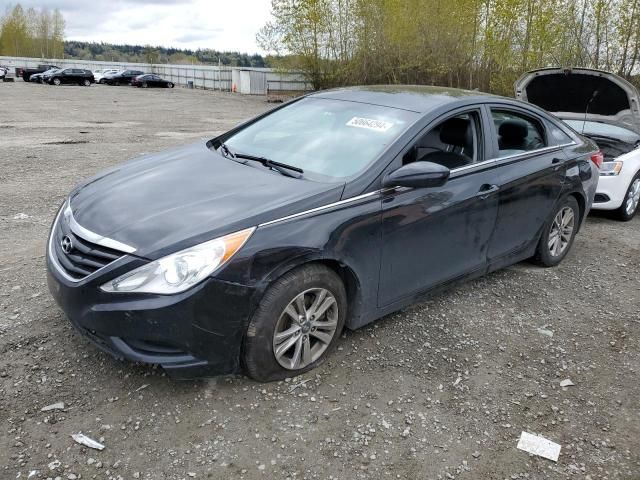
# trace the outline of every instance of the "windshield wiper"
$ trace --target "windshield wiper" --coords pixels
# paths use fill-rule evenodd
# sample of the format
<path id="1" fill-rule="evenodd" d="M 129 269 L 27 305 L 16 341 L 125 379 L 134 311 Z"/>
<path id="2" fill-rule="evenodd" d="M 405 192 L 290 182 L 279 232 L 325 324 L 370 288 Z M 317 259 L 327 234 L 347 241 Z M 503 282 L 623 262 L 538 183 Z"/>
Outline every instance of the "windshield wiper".
<path id="1" fill-rule="evenodd" d="M 219 148 L 225 157 L 240 160 L 238 159 L 256 161 L 267 167 L 277 171 L 283 175 L 294 178 L 300 178 L 304 171 L 300 168 L 275 161 L 262 157 L 236 152 L 232 152 L 223 142 Z M 299 175 L 292 174 L 291 171 L 295 172 Z M 240 163 L 246 163 L 245 161 Z"/>

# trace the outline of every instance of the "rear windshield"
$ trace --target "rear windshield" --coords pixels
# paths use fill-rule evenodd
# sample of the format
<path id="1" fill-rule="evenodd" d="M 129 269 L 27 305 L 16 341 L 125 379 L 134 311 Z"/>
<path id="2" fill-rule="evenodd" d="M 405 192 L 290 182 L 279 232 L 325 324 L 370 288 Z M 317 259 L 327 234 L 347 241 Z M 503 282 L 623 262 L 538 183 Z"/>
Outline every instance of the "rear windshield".
<path id="1" fill-rule="evenodd" d="M 259 156 L 298 167 L 309 173 L 332 179 L 351 177 L 361 172 L 368 166 L 413 123 L 420 117 L 417 113 L 381 106 L 353 102 L 311 97 L 300 100 L 269 115 L 245 128 L 225 140 L 225 145 L 235 152 Z"/>

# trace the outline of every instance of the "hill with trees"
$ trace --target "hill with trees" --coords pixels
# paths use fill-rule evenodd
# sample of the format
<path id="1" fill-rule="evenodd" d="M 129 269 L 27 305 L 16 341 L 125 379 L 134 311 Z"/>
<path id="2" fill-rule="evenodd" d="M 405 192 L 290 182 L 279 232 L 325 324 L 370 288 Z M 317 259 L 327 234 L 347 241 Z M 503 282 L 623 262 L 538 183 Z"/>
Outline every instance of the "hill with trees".
<path id="1" fill-rule="evenodd" d="M 123 62 L 190 64 L 220 64 L 224 66 L 255 67 L 267 67 L 267 59 L 257 54 L 251 55 L 239 52 L 225 52 L 209 49 L 194 50 L 173 48 L 133 45 L 115 45 L 117 44 L 65 40 L 65 21 L 59 9 L 50 11 L 46 8 L 37 9 L 33 8 L 24 9 L 19 3 L 12 7 L 8 7 L 5 13 L 0 19 L 0 55 L 20 57 L 29 57 L 53 59 L 69 58 L 74 59 Z"/>

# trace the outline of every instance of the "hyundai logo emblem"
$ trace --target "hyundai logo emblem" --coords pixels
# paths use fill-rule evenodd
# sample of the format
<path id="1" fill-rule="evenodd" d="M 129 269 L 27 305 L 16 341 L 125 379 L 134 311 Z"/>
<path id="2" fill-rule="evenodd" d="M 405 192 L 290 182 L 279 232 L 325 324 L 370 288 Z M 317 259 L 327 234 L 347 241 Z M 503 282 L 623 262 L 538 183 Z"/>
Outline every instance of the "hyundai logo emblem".
<path id="1" fill-rule="evenodd" d="M 67 254 L 69 254 L 73 249 L 73 245 L 72 241 L 68 236 L 64 236 L 61 241 L 61 247 L 63 251 Z"/>

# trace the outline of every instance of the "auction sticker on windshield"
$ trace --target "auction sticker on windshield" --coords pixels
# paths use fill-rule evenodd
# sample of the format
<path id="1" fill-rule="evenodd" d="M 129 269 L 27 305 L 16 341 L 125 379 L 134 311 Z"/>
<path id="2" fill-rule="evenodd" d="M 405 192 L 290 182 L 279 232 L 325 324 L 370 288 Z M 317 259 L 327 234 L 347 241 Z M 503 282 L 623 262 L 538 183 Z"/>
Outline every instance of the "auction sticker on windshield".
<path id="1" fill-rule="evenodd" d="M 363 118 L 359 117 L 354 117 L 345 124 L 348 126 L 368 129 L 381 132 L 385 132 L 393 127 L 393 123 L 380 120 Z"/>

